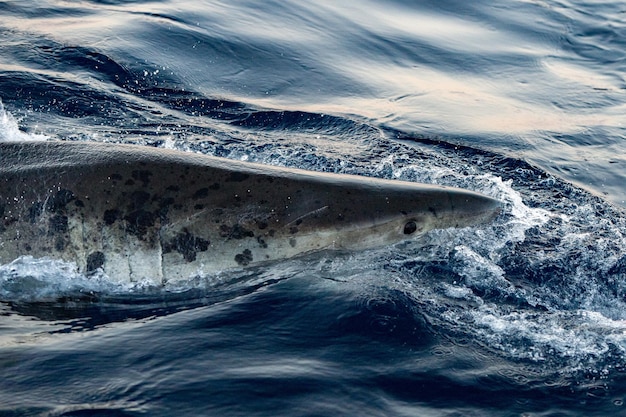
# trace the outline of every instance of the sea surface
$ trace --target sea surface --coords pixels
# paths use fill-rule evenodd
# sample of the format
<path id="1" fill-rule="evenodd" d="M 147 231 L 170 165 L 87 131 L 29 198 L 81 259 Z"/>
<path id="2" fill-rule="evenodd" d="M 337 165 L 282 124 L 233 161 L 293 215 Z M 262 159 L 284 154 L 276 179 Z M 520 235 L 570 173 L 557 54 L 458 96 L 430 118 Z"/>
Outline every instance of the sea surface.
<path id="1" fill-rule="evenodd" d="M 265 164 L 464 187 L 502 200 L 504 211 L 490 224 L 465 229 L 433 231 L 420 240 L 367 251 L 317 254 L 244 270 L 226 271 L 156 288 L 141 283 L 117 284 L 103 275 L 83 277 L 72 264 L 49 258 L 0 260 L 0 416 L 626 416 L 626 2 L 613 0 L 478 0 L 284 1 L 0 0 L 0 139 L 116 142 L 176 149 Z"/>

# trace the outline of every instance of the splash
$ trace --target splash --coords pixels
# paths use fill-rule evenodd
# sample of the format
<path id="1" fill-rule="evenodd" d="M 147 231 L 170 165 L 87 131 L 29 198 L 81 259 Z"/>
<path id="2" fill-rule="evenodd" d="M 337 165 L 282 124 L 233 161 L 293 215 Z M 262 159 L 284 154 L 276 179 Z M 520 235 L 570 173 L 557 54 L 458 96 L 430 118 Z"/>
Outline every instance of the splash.
<path id="1" fill-rule="evenodd" d="M 80 274 L 75 264 L 46 258 L 34 258 L 30 256 L 23 256 L 10 263 L 0 266 L 0 301 L 43 301 L 51 299 L 56 299 L 65 295 L 74 294 L 83 294 L 107 292 L 113 294 L 131 292 L 133 284 L 124 285 L 116 283 L 110 280 L 103 274 L 95 274 L 89 277 Z"/>
<path id="2" fill-rule="evenodd" d="M 16 119 L 10 113 L 6 111 L 1 100 L 0 101 L 0 142 L 13 141 L 42 141 L 48 139 L 46 135 L 26 133 L 20 130 Z"/>

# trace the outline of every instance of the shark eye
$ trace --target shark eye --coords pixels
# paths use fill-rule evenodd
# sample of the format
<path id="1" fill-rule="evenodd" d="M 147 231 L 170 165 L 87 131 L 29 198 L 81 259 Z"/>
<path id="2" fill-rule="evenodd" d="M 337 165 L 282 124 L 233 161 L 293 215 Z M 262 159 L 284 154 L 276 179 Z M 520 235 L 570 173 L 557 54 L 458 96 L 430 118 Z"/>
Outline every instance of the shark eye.
<path id="1" fill-rule="evenodd" d="M 414 233 L 417 229 L 417 225 L 415 221 L 410 221 L 406 223 L 403 230 L 404 234 L 409 235 Z"/>

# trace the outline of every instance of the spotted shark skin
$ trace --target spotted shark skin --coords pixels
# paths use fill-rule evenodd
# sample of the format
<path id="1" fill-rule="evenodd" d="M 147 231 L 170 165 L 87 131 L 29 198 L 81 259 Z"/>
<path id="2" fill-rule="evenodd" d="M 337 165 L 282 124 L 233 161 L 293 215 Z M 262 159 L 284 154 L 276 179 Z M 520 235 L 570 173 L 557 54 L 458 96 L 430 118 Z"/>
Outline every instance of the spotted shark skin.
<path id="1" fill-rule="evenodd" d="M 333 249 L 355 250 L 387 245 L 418 236 L 436 228 L 465 227 L 491 221 L 498 213 L 501 205 L 497 200 L 463 189 L 354 176 L 322 173 L 254 164 L 197 154 L 142 146 L 86 142 L 0 142 L 0 263 L 5 264 L 25 255 L 75 262 L 80 272 L 87 275 L 101 270 L 113 280 L 121 282 L 147 281 L 156 285 L 220 271 L 284 259 L 315 251 Z"/>

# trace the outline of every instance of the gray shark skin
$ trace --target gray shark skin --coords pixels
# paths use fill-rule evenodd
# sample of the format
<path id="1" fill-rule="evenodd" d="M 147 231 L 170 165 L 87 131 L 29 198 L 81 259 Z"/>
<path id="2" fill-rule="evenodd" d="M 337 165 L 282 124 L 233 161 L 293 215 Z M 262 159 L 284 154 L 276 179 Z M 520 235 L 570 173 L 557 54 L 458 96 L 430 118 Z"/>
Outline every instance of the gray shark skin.
<path id="1" fill-rule="evenodd" d="M 329 174 L 254 164 L 190 153 L 141 146 L 98 143 L 45 141 L 0 143 L 0 263 L 5 264 L 25 255 L 75 262 L 80 272 L 87 275 L 102 269 L 109 278 L 121 282 L 145 281 L 155 285 L 291 257 L 319 250 L 336 249 L 352 250 L 379 247 L 422 235 L 431 229 L 470 226 L 490 221 L 501 210 L 499 201 L 470 191 L 446 187 L 345 175 Z"/>

